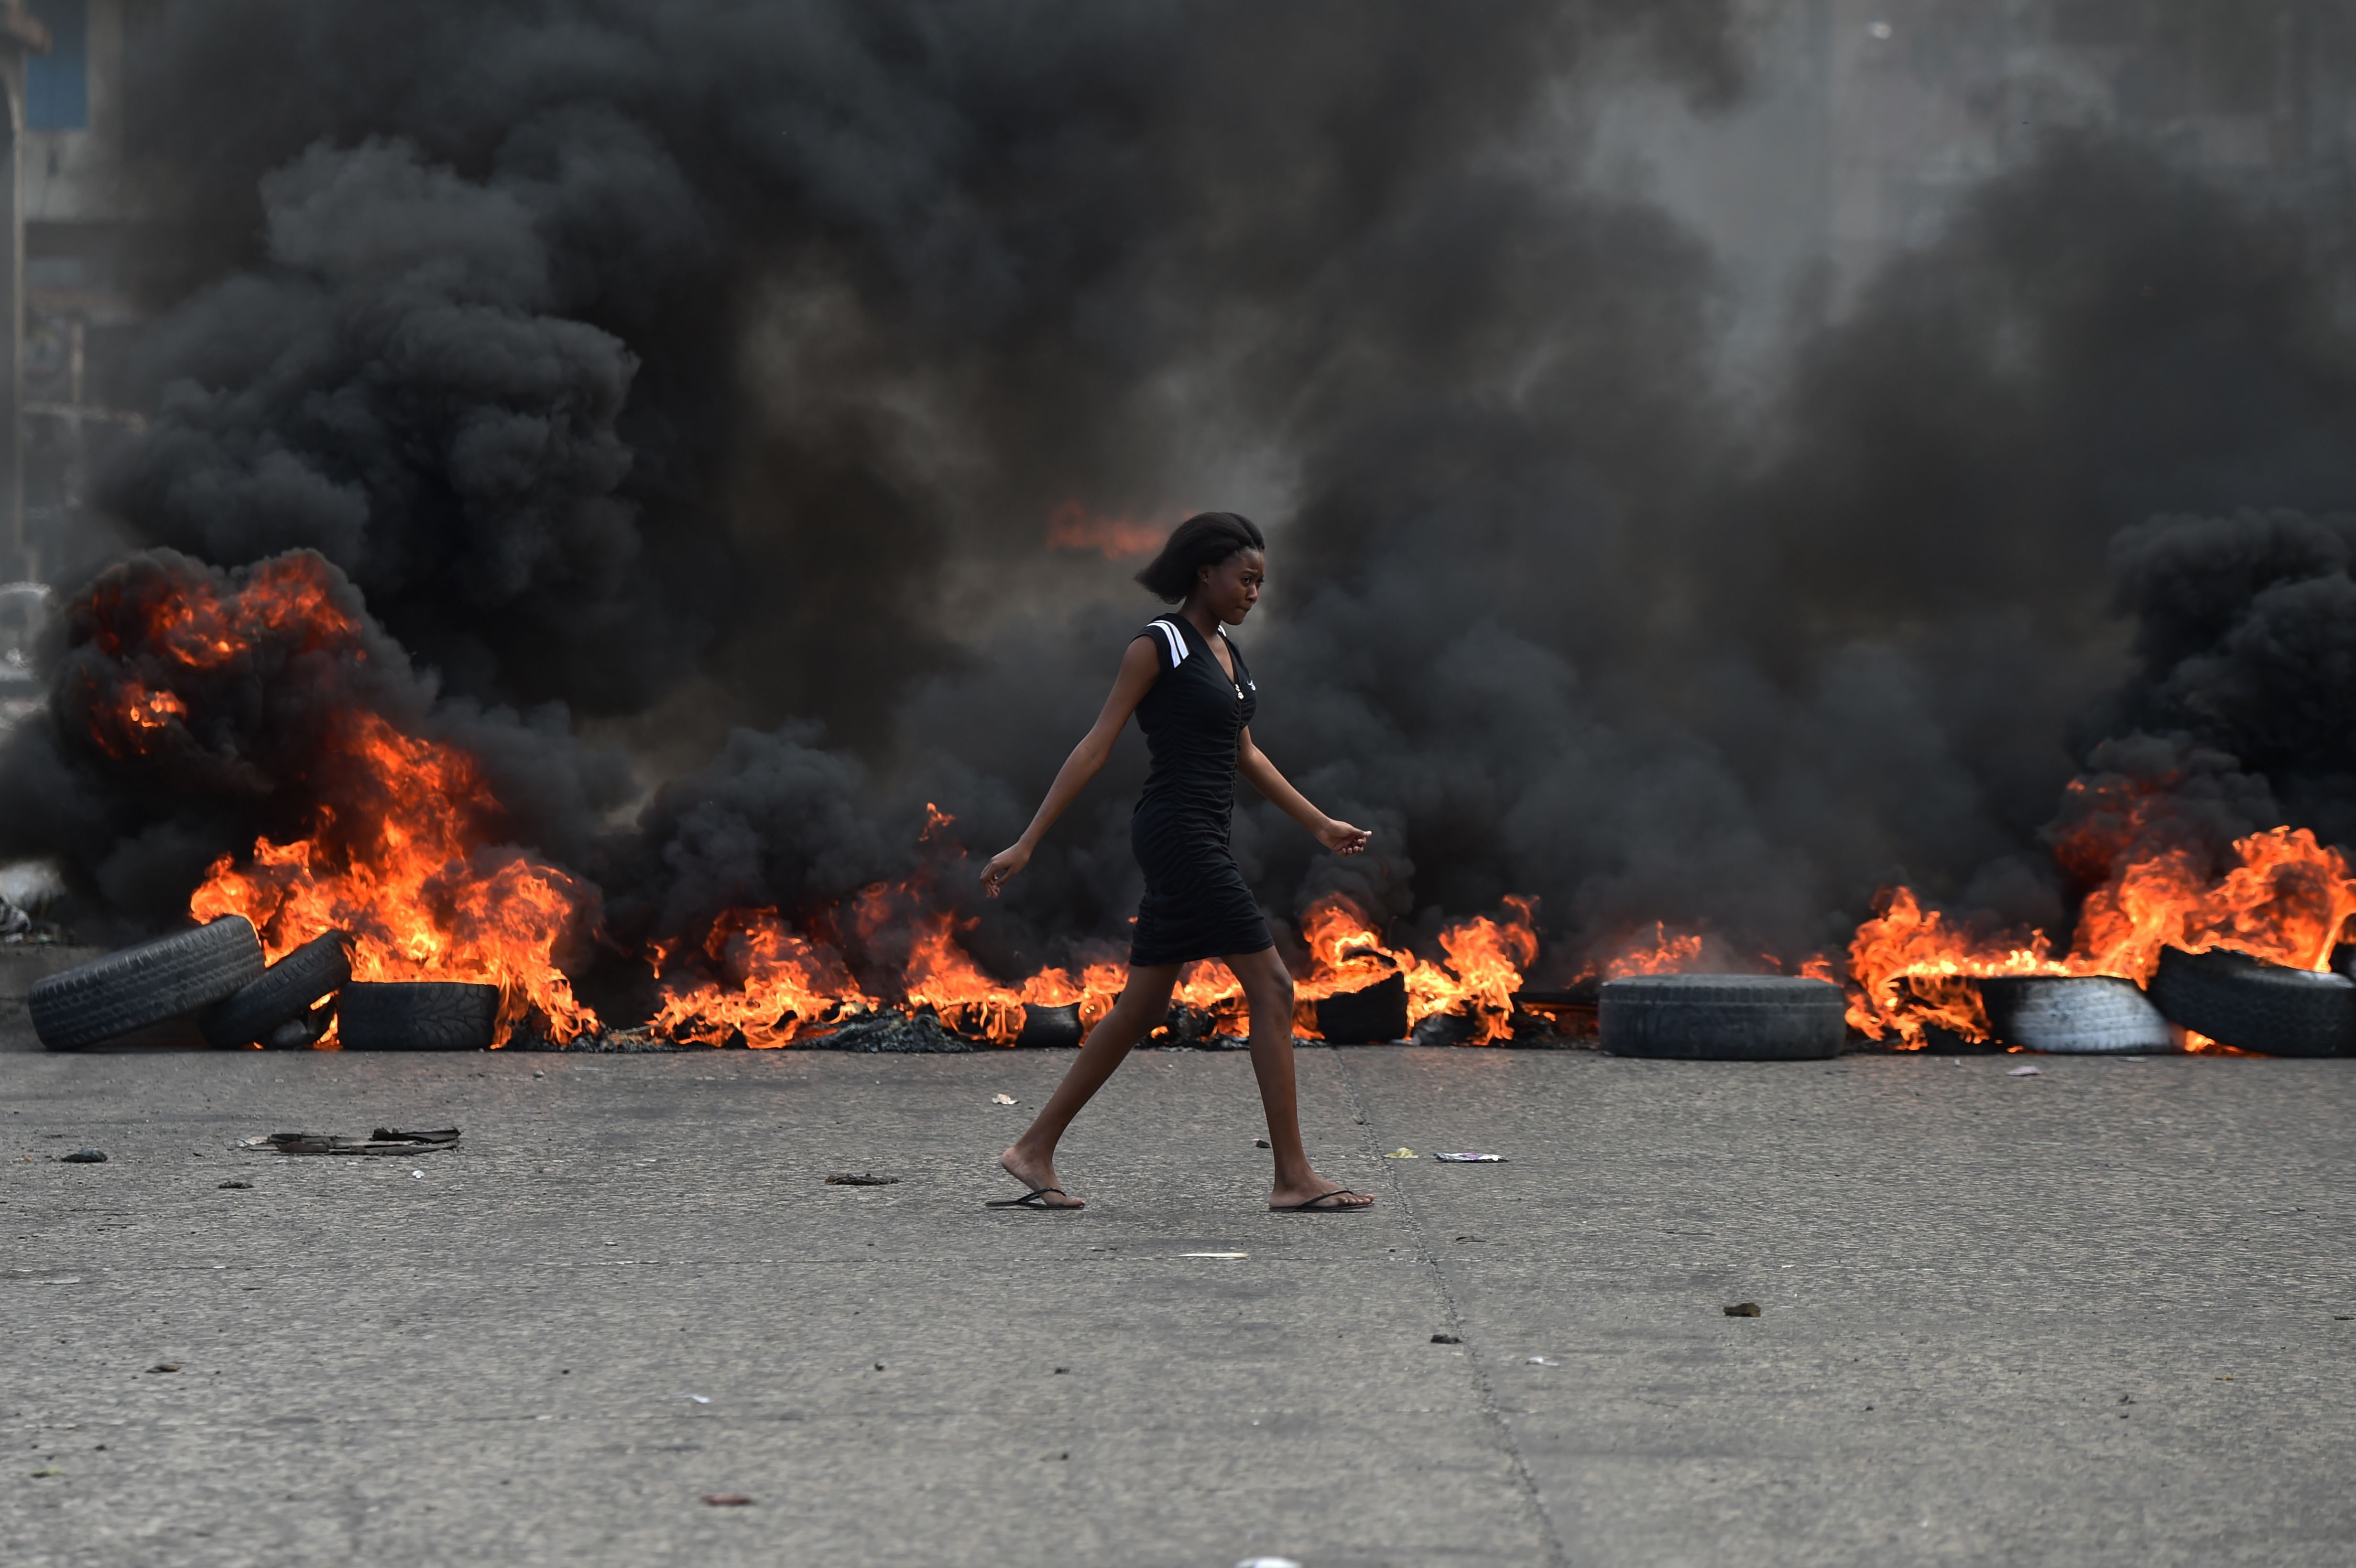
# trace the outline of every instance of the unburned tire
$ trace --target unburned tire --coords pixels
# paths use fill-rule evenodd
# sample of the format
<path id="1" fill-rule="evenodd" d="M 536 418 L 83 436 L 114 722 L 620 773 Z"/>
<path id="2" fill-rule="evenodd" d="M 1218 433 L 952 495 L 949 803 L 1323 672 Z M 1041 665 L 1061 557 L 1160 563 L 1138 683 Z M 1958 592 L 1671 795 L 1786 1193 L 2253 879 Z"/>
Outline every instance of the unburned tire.
<path id="1" fill-rule="evenodd" d="M 1407 1039 L 1408 1003 L 1404 976 L 1394 975 L 1370 987 L 1319 999 L 1314 1005 L 1318 1030 L 1326 1042 L 1336 1045 L 1383 1043 Z"/>
<path id="2" fill-rule="evenodd" d="M 1992 976 L 1980 981 L 1979 989 L 1995 1039 L 2006 1045 L 2040 1053 L 2142 1053 L 2169 1051 L 2177 1049 L 2166 1019 L 2133 981 L 2111 976 Z"/>
<path id="3" fill-rule="evenodd" d="M 1819 1060 L 1837 1055 L 1846 1041 L 1845 998 L 1837 985 L 1804 977 L 1734 975 L 1678 975 L 1626 977 L 1603 983 L 1598 1002 L 1601 1048 L 1622 1056 L 1670 1059 L 1752 1061 Z"/>
<path id="4" fill-rule="evenodd" d="M 261 976 L 208 1011 L 201 1023 L 207 1041 L 220 1048 L 240 1048 L 258 1043 L 274 1043 L 284 1025 L 309 1022 L 316 1005 L 337 991 L 349 979 L 350 968 L 347 933 L 332 931 L 298 947 Z M 306 1026 L 302 1042 L 307 1045 L 319 1032 Z"/>
<path id="5" fill-rule="evenodd" d="M 2222 949 L 2196 954 L 2164 947 L 2150 989 L 2151 999 L 2166 1019 L 2236 1049 L 2282 1056 L 2326 1056 L 2356 1053 L 2356 983 L 2340 975 L 2290 969 Z"/>
<path id="6" fill-rule="evenodd" d="M 450 982 L 354 982 L 344 987 L 338 999 L 338 1032 L 344 1049 L 353 1051 L 468 1051 L 490 1049 L 494 1041 L 501 992 L 494 986 Z"/>
<path id="7" fill-rule="evenodd" d="M 28 1010 L 38 1038 L 52 1051 L 80 1049 L 217 1004 L 264 973 L 264 958 L 253 926 L 241 916 L 228 916 L 197 929 L 131 947 L 36 982 L 28 994 Z"/>

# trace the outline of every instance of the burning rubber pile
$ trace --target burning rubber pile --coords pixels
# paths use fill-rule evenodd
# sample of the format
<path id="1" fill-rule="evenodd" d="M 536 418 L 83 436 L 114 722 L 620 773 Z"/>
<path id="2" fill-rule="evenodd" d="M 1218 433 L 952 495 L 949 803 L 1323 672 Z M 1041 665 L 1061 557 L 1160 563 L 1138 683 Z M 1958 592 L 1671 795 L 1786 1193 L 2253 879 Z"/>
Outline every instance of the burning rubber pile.
<path id="1" fill-rule="evenodd" d="M 187 901 L 194 928 L 48 979 L 32 994 L 34 1022 L 53 1049 L 77 1049 L 184 1021 L 218 1047 L 392 1049 L 782 1047 L 885 1050 L 1074 1045 L 1119 997 L 1125 968 L 1114 955 L 1000 980 L 960 941 L 976 921 L 954 901 L 971 876 L 950 815 L 926 805 L 909 874 L 799 908 L 726 906 L 688 932 L 654 932 L 632 950 L 605 922 L 600 883 L 519 844 L 484 753 L 446 732 L 340 572 L 301 551 L 226 574 L 162 553 L 113 569 L 78 600 L 55 704 L 59 740 L 117 790 L 137 796 L 206 790 L 260 825 L 243 853 L 216 857 Z M 1761 1059 L 1827 1057 L 1849 1045 L 2087 1051 L 2223 1048 L 2295 1055 L 2356 1051 L 2356 985 L 2329 968 L 2356 905 L 2348 863 L 2305 829 L 2278 828 L 2237 839 L 2221 865 L 2179 829 L 2169 794 L 2119 777 L 2075 783 L 2056 857 L 2089 882 L 2072 945 L 2058 953 L 2044 933 L 1976 931 L 1892 889 L 1841 957 L 1757 955 L 1751 974 L 1708 974 L 1707 937 L 1658 924 L 1562 991 L 1525 989 L 1541 944 L 1530 900 L 1440 927 L 1430 955 L 1393 944 L 1347 895 L 1315 899 L 1298 921 L 1296 1033 L 1310 1040 L 1494 1044 L 1599 1027 L 1602 1048 L 1629 1054 Z M 1163 1043 L 1228 1041 L 1243 1031 L 1243 997 L 1221 965 L 1184 972 Z M 635 972 L 645 1002 L 610 1021 L 575 993 L 573 969 Z"/>
<path id="2" fill-rule="evenodd" d="M 155 310 L 117 356 L 126 424 L 37 566 L 59 582 L 47 705 L 0 734 L 0 861 L 55 864 L 60 923 L 122 952 L 42 991 L 51 1042 L 89 1044 L 172 1025 L 246 1047 L 985 1049 L 1072 1042 L 1114 999 L 1141 882 L 1128 848 L 1135 752 L 1120 750 L 1001 900 L 982 899 L 969 854 L 1012 839 L 1143 617 L 1128 566 L 1187 510 L 1240 504 L 1270 525 L 1270 596 L 1242 633 L 1266 702 L 1257 738 L 1315 800 L 1376 834 L 1343 864 L 1247 794 L 1232 848 L 1295 979 L 1301 1036 L 1482 1046 L 1581 1039 L 1660 1054 L 1817 1055 L 1842 1049 L 2347 1051 L 2356 808 L 2356 346 L 2346 235 L 2299 179 L 2219 180 L 2170 120 L 2053 119 L 1986 141 L 1997 161 L 1855 253 L 1791 200 L 1761 235 L 1622 176 L 1622 140 L 1673 101 L 1711 116 L 1744 101 L 1758 31 L 1737 7 L 1547 3 L 1462 20 L 1446 7 L 1079 7 L 1044 45 L 981 7 L 712 5 L 409 7 L 391 48 L 376 5 L 166 7 L 142 51 L 168 121 L 209 129 L 143 153 Z M 1215 965 L 1183 975 L 1165 1043 L 1232 1039 L 1243 999 Z M 1813 192 L 1822 136 L 1744 152 Z M 2013 101 L 1957 62 L 1957 105 Z"/>
<path id="3" fill-rule="evenodd" d="M 926 806 L 915 873 L 807 911 L 728 907 L 690 939 L 657 935 L 630 958 L 656 983 L 648 1012 L 613 1030 L 577 996 L 563 964 L 614 957 L 595 885 L 503 837 L 514 827 L 477 756 L 457 741 L 404 731 L 396 720 L 414 685 L 338 571 L 301 551 L 226 574 L 162 553 L 116 568 L 78 602 L 56 715 L 66 744 L 134 794 L 162 794 L 188 778 L 292 820 L 209 866 L 187 909 L 199 927 L 42 981 L 33 996 L 36 1025 L 52 1048 L 74 1050 L 186 1017 L 216 1046 L 456 1049 L 585 1044 L 939 1049 L 958 1043 L 1070 1045 L 1117 1000 L 1126 971 L 1117 960 L 1044 968 L 1013 984 L 994 979 L 963 949 L 943 882 L 966 865 L 948 815 Z M 1333 897 L 1306 912 L 1296 1029 L 1309 1038 L 1401 1040 L 1429 1020 L 1447 1019 L 1449 1038 L 1483 1044 L 1507 1038 L 1537 941 L 1526 901 L 1440 930 L 1437 960 L 1385 945 L 1346 898 Z M 1222 965 L 1199 964 L 1183 974 L 1167 1037 L 1196 1042 L 1241 1029 L 1243 995 Z"/>

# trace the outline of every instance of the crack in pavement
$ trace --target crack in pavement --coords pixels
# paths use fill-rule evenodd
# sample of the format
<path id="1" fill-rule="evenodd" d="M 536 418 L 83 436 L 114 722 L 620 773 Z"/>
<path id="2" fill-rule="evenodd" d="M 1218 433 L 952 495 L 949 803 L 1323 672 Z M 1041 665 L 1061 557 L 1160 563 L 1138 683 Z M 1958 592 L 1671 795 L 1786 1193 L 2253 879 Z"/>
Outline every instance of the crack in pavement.
<path id="1" fill-rule="evenodd" d="M 1385 1158 L 1355 1085 L 1350 1081 L 1340 1049 L 1327 1047 L 1365 1150 L 1376 1159 L 1412 1238 L 1417 1254 L 1430 1271 L 1447 1319 L 1447 1331 L 1463 1340 L 1464 1319 L 1444 1268 L 1398 1179 L 1398 1173 Z M 1480 1412 L 1494 1430 L 1511 1464 L 1513 1475 L 1537 1520 L 1547 1563 L 1554 1568 L 1565 1568 L 1568 1559 L 1564 1545 L 1494 1396 L 1477 1348 L 1466 1342 L 1467 1363 Z"/>

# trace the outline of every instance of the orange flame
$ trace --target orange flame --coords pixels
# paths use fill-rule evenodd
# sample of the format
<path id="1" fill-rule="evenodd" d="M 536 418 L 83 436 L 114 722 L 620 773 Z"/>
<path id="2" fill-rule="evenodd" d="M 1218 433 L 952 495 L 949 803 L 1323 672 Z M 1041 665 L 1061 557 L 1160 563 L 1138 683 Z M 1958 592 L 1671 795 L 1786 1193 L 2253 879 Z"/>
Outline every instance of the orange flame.
<path id="1" fill-rule="evenodd" d="M 1489 1043 L 1507 1034 L 1521 971 L 1537 955 L 1529 902 L 1513 899 L 1502 922 L 1476 916 L 1441 933 L 1444 965 L 1387 947 L 1354 906 L 1335 896 L 1314 905 L 1302 923 L 1311 955 L 1307 973 L 1296 981 L 1296 1030 L 1315 1039 L 1314 1001 L 1404 974 L 1411 1024 L 1441 1010 L 1469 1013 L 1478 1021 L 1472 1043 Z M 671 1039 L 717 1044 L 739 1030 L 749 1046 L 780 1045 L 884 1003 L 859 990 L 835 955 L 790 933 L 774 910 L 732 911 L 716 923 L 701 947 L 714 977 L 669 987 L 650 1029 Z M 873 884 L 849 901 L 852 927 L 869 941 L 888 930 L 908 934 L 908 952 L 898 975 L 899 1006 L 933 1009 L 948 1026 L 972 1036 L 1010 1046 L 1024 1028 L 1024 1007 L 1077 1005 L 1084 1028 L 1104 1017 L 1126 987 L 1127 966 L 1111 961 L 1087 964 L 1076 976 L 1066 967 L 1047 967 L 1013 985 L 989 976 L 958 942 L 956 917 L 932 904 L 921 877 L 902 882 Z M 1210 1014 L 1217 1027 L 1240 1029 L 1247 1012 L 1242 988 L 1222 964 L 1200 963 L 1183 969 L 1172 1000 Z M 928 806 L 928 838 L 953 820 Z"/>
<path id="2" fill-rule="evenodd" d="M 1169 524 L 1127 517 L 1091 515 L 1077 500 L 1063 502 L 1049 517 L 1046 537 L 1047 549 L 1098 552 L 1107 560 L 1132 560 L 1151 556 L 1159 550 L 1172 529 Z"/>
<path id="3" fill-rule="evenodd" d="M 486 825 L 497 809 L 470 757 L 450 746 L 400 734 L 378 714 L 355 712 L 337 717 L 338 750 L 362 764 L 362 773 L 384 785 L 368 811 L 341 825 L 332 808 L 318 806 L 310 837 L 285 844 L 257 838 L 251 863 L 241 869 L 227 855 L 215 862 L 190 901 L 190 913 L 200 922 L 236 912 L 252 921 L 273 962 L 304 943 L 338 928 L 352 934 L 352 977 L 363 981 L 443 980 L 495 985 L 503 993 L 496 1040 L 501 1044 L 535 1010 L 560 1043 L 597 1027 L 596 1016 L 575 999 L 553 952 L 589 923 L 595 897 L 564 872 L 511 848 L 491 848 Z"/>
<path id="4" fill-rule="evenodd" d="M 2197 952 L 2224 947 L 2287 967 L 2323 971 L 2356 910 L 2356 884 L 2345 858 L 2304 829 L 2276 827 L 2235 841 L 2233 864 L 2214 877 L 2204 871 L 2199 851 L 2185 846 L 2139 850 L 2131 838 L 2117 839 L 2109 860 L 2093 860 L 2083 844 L 2064 843 L 2064 865 L 2101 864 L 2108 875 L 2083 901 L 2070 953 L 2057 959 L 2042 931 L 1976 937 L 1921 906 L 1911 890 L 1899 888 L 1886 894 L 1877 916 L 1859 928 L 1850 947 L 1850 1024 L 1876 1040 L 1896 1033 L 1903 1049 L 1922 1048 L 1924 1025 L 1936 1023 L 1972 1040 L 1987 1040 L 1989 1031 L 1975 980 L 1998 975 L 2105 975 L 2147 983 L 2165 946 Z"/>
<path id="5" fill-rule="evenodd" d="M 1603 977 L 1607 979 L 1631 976 L 1667 975 L 1689 972 L 1701 961 L 1704 939 L 1697 933 L 1671 933 L 1664 923 L 1655 922 L 1648 945 L 1639 937 L 1603 966 Z"/>
<path id="6" fill-rule="evenodd" d="M 746 1045 L 758 1049 L 783 1046 L 815 1026 L 851 1012 L 872 1009 L 878 1004 L 857 987 L 836 952 L 814 945 L 789 929 L 773 908 L 729 912 L 714 922 L 701 947 L 722 977 L 692 987 L 669 987 L 648 1028 L 673 1040 L 720 1046 L 740 1030 Z M 671 955 L 658 952 L 658 973 Z"/>
<path id="7" fill-rule="evenodd" d="M 313 784 L 325 798 L 312 808 L 308 836 L 287 843 L 257 838 L 246 867 L 221 857 L 190 899 L 190 914 L 201 922 L 238 913 L 253 923 L 273 962 L 308 940 L 339 928 L 353 935 L 353 976 L 361 980 L 439 979 L 491 983 L 502 989 L 498 1040 L 536 1009 L 560 1041 L 596 1026 L 552 958 L 555 948 L 593 923 L 595 897 L 563 872 L 498 843 L 499 810 L 472 758 L 453 746 L 401 733 L 379 713 L 351 708 L 327 717 Z M 264 561 L 228 580 L 189 579 L 159 599 L 151 580 L 125 575 L 100 583 L 87 607 L 94 650 L 139 670 L 103 692 L 80 688 L 91 740 L 118 760 L 194 747 L 187 697 L 173 688 L 269 646 L 272 657 L 365 663 L 360 624 L 336 604 L 332 569 L 318 556 L 300 551 Z"/>

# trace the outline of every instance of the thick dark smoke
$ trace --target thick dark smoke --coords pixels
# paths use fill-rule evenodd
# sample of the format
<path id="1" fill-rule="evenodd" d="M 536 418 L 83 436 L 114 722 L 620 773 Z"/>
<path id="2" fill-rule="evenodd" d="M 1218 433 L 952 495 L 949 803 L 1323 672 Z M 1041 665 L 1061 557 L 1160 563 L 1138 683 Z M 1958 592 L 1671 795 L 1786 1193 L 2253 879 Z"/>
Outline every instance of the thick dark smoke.
<path id="1" fill-rule="evenodd" d="M 1272 912 L 1339 890 L 1416 933 L 1515 893 L 1538 895 L 1551 972 L 1571 973 L 1655 921 L 1709 932 L 1725 963 L 1835 947 L 1890 880 L 2005 920 L 2065 926 L 2076 888 L 2048 846 L 2063 784 L 2083 772 L 2182 795 L 2227 837 L 2274 813 L 2356 840 L 2355 752 L 2329 723 L 2346 665 L 2356 349 L 2298 218 L 2202 185 L 2132 144 L 2067 135 L 1971 197 L 1941 240 L 1890 265 L 1768 398 L 1736 398 L 1715 371 L 1725 304 L 1717 259 L 1659 208 L 1565 175 L 1585 99 L 1637 72 L 1715 103 L 1742 90 L 1730 14 L 1713 4 L 949 5 L 245 3 L 174 8 L 134 86 L 202 136 L 159 171 L 182 273 L 141 361 L 152 432 L 110 478 L 107 504 L 135 535 L 226 568 L 305 546 L 332 560 L 419 667 L 394 709 L 485 750 L 526 842 L 602 885 L 614 947 L 688 932 L 733 904 L 814 912 L 873 880 L 916 870 L 923 804 L 937 801 L 976 850 L 1011 840 L 1101 699 L 1123 641 L 1157 606 L 1119 597 L 1120 568 L 1042 551 L 1044 519 L 1062 503 L 1166 513 L 1279 494 L 1269 602 L 1241 635 L 1262 688 L 1259 741 L 1326 808 L 1377 828 L 1375 853 L 1344 864 L 1256 800 L 1237 814 L 1237 855 Z M 86 897 L 142 923 L 168 919 L 187 869 L 256 831 L 251 801 L 130 792 L 52 733 L 11 754 L 5 850 L 61 854 Z M 935 867 L 1002 971 L 1119 946 L 1140 887 L 1125 834 L 1141 756 L 1127 748 L 1002 904 L 980 904 L 956 867 Z M 645 805 L 625 821 L 616 759 L 573 738 L 577 715 L 637 750 Z"/>

